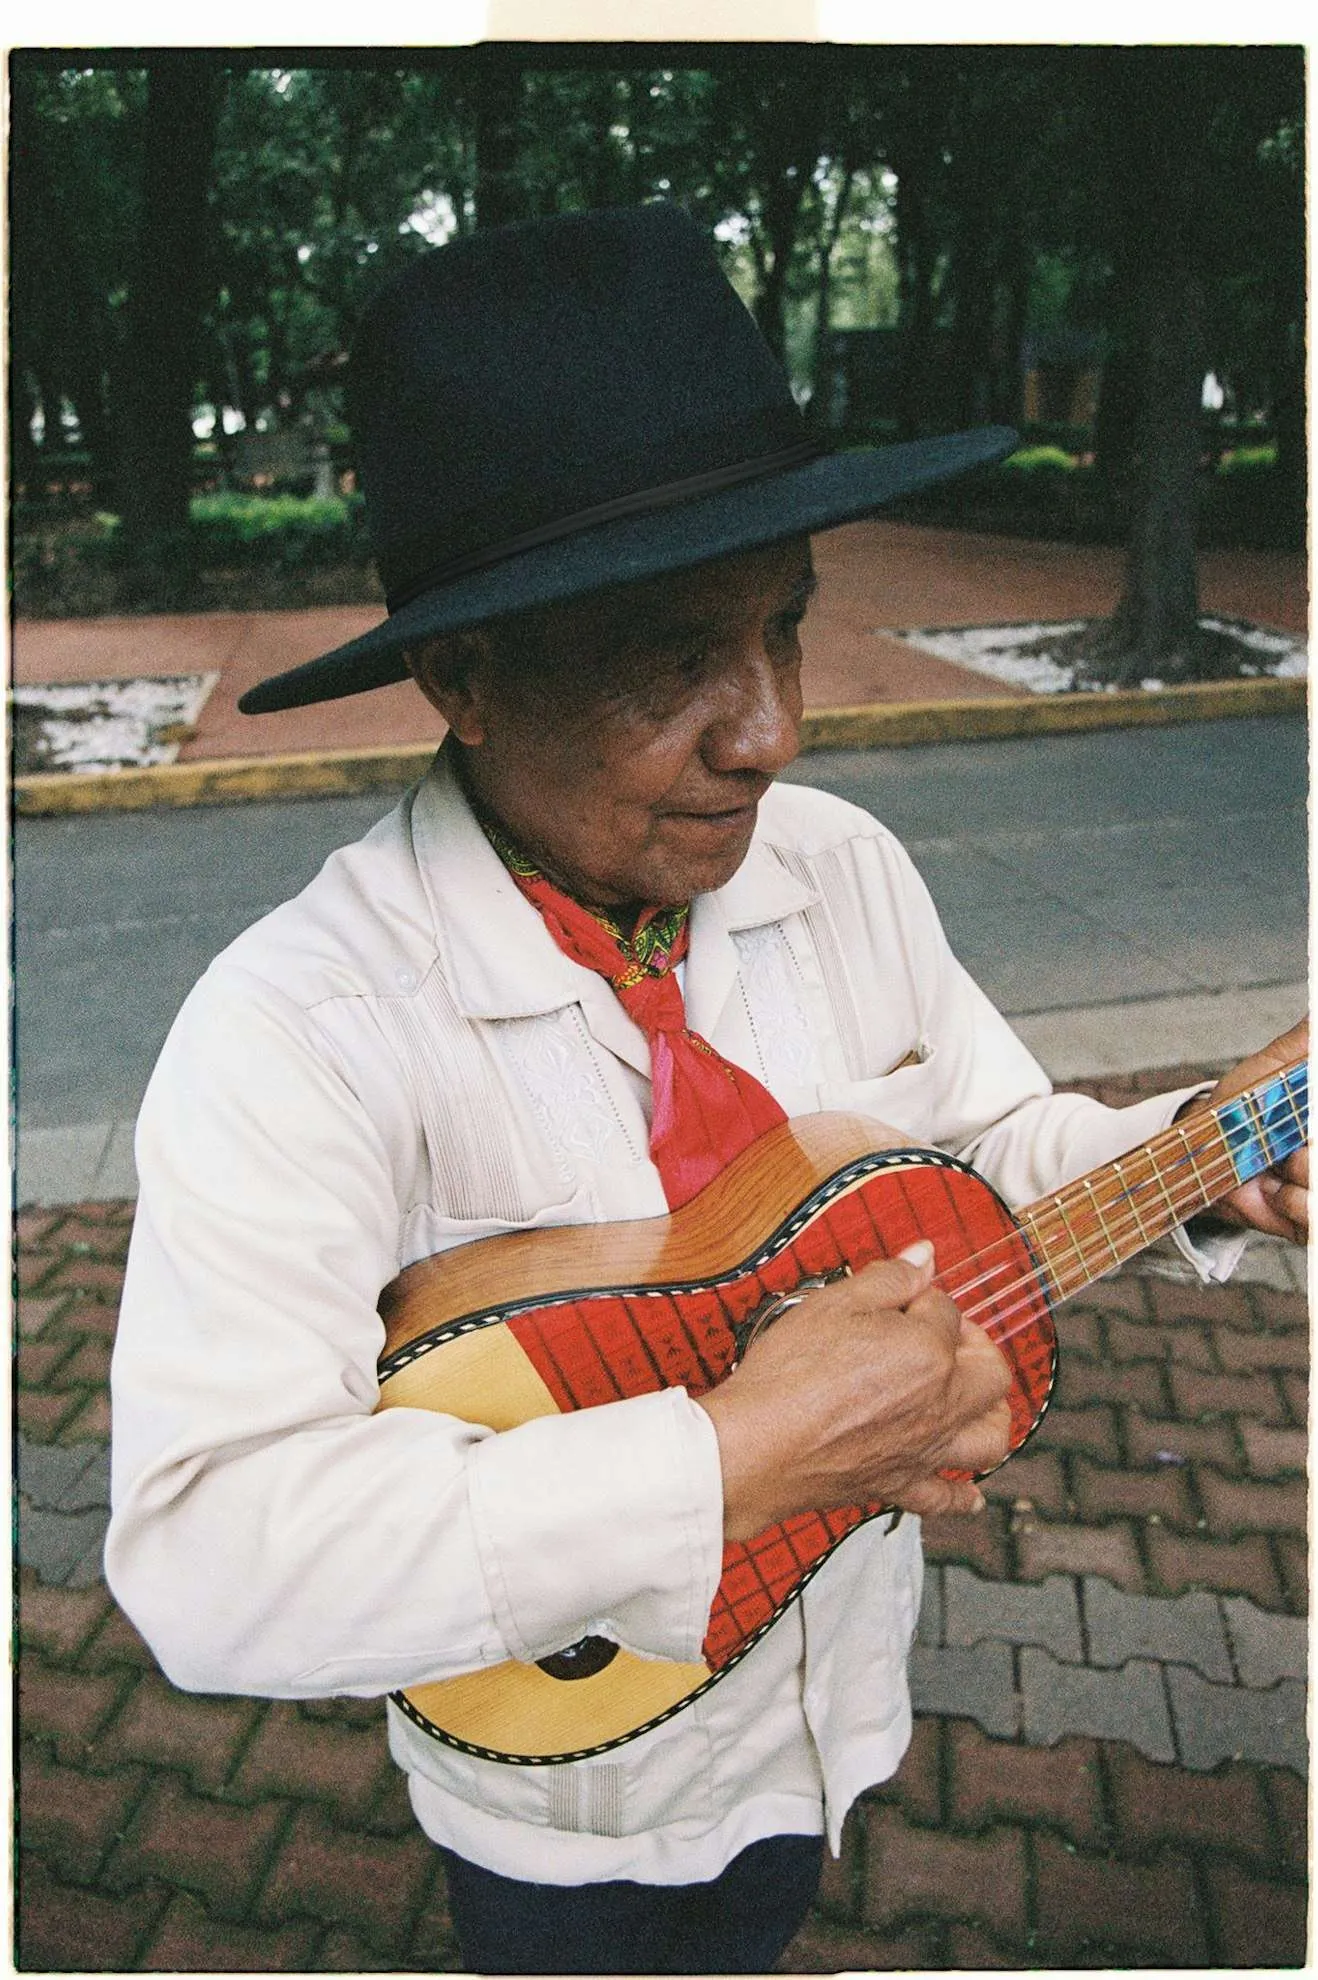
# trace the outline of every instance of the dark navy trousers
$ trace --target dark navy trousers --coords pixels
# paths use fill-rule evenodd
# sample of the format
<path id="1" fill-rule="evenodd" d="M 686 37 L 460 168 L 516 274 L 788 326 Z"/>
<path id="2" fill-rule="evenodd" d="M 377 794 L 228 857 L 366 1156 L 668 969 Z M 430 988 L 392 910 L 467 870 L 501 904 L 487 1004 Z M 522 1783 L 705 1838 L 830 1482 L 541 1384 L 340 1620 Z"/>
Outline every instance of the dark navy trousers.
<path id="1" fill-rule="evenodd" d="M 484 1974 L 662 1974 L 770 1973 L 806 1915 L 819 1885 L 823 1845 L 821 1837 L 781 1836 L 757 1841 L 742 1852 L 711 1882 L 680 1886 L 656 1886 L 624 1881 L 568 1886 L 534 1884 L 502 1877 L 441 1849 L 448 1880 L 450 1911 L 467 1971 Z"/>

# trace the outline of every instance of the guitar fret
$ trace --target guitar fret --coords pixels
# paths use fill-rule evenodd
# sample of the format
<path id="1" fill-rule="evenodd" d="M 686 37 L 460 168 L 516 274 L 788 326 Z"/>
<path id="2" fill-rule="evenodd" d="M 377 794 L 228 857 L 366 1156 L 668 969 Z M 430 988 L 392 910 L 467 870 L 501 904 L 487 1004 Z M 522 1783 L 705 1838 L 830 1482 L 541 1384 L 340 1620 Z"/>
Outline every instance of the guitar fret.
<path id="1" fill-rule="evenodd" d="M 1270 1164 L 1273 1158 L 1269 1144 L 1269 1140 L 1264 1118 L 1257 1104 L 1256 1096 L 1251 1093 L 1243 1096 L 1246 1109 L 1254 1124 L 1254 1137 L 1265 1162 Z"/>
<path id="2" fill-rule="evenodd" d="M 1088 1265 L 1087 1260 L 1068 1215 L 1064 1195 L 1059 1195 L 1055 1202 L 1055 1209 L 1066 1236 L 1075 1252 L 1080 1265 L 1082 1276 L 1078 1284 L 1087 1284 L 1088 1274 Z M 1059 1274 L 1058 1282 L 1064 1298 L 1066 1294 L 1065 1285 Z"/>
<path id="3" fill-rule="evenodd" d="M 1183 1220 L 1186 1213 L 1185 1207 L 1178 1204 L 1169 1191 L 1162 1167 L 1156 1163 L 1151 1164 L 1153 1177 L 1166 1203 L 1170 1221 L 1168 1227 L 1173 1228 Z"/>
<path id="4" fill-rule="evenodd" d="M 1303 1142 L 1304 1130 L 1295 1095 L 1295 1086 L 1302 1083 L 1307 1086 L 1307 1076 L 1302 1068 L 1292 1074 L 1283 1076 L 1260 1097 L 1265 1151 L 1271 1163 L 1282 1160 Z"/>
<path id="5" fill-rule="evenodd" d="M 1183 1124 L 1177 1123 L 1176 1132 L 1184 1150 L 1185 1155 L 1190 1164 L 1200 1201 L 1198 1207 L 1202 1207 L 1213 1201 L 1213 1193 L 1205 1184 L 1199 1166 L 1195 1149 Z"/>
<path id="6" fill-rule="evenodd" d="M 1237 1180 L 1243 1182 L 1282 1159 L 1305 1141 L 1306 1125 L 1300 1102 L 1307 1097 L 1307 1066 L 1292 1068 L 1266 1087 L 1236 1097 L 1218 1112 L 1227 1151 Z"/>
<path id="7" fill-rule="evenodd" d="M 1139 1205 L 1135 1194 L 1138 1184 L 1134 1187 L 1128 1182 L 1121 1158 L 1116 1158 L 1112 1166 L 1125 1192 L 1131 1212 L 1143 1243 L 1148 1244 L 1151 1240 L 1139 1209 Z"/>
<path id="8" fill-rule="evenodd" d="M 1101 1233 L 1112 1255 L 1113 1263 L 1119 1265 L 1122 1261 L 1123 1255 L 1111 1236 L 1094 1188 L 1092 1183 L 1087 1177 L 1082 1180 Z"/>

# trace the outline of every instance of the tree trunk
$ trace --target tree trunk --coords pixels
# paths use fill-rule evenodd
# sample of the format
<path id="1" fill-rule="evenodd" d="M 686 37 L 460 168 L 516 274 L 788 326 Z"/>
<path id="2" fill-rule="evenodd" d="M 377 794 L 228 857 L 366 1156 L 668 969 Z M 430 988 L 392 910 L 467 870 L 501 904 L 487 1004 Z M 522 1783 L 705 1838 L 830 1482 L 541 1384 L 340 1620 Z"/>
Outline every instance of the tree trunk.
<path id="1" fill-rule="evenodd" d="M 191 53 L 179 51 L 152 58 L 146 117 L 142 226 L 137 271 L 128 302 L 128 336 L 121 357 L 119 413 L 120 501 L 126 549 L 141 578 L 165 579 L 167 589 L 185 590 L 193 440 L 191 423 L 200 323 L 208 271 L 207 186 L 216 130 L 221 80 L 213 65 Z"/>
<path id="2" fill-rule="evenodd" d="M 40 453 L 33 436 L 32 425 L 39 403 L 39 392 L 28 368 L 11 360 L 9 370 L 9 396 L 11 411 L 11 472 L 16 491 L 21 487 L 29 500 L 34 499 L 38 481 L 42 471 Z"/>
<path id="3" fill-rule="evenodd" d="M 935 315 L 934 276 L 937 263 L 937 243 L 929 219 L 925 186 L 911 166 L 898 172 L 895 207 L 899 277 L 899 321 L 900 351 L 897 393 L 898 434 L 904 439 L 917 437 L 923 430 L 927 410 L 928 382 Z"/>
<path id="4" fill-rule="evenodd" d="M 1197 485 L 1202 439 L 1202 386 L 1206 363 L 1206 303 L 1200 230 L 1206 198 L 1208 104 L 1196 51 L 1161 49 L 1116 52 L 1107 134 L 1121 191 L 1135 298 L 1135 350 L 1139 391 L 1132 465 L 1132 517 L 1122 598 L 1111 620 L 1090 632 L 1084 666 L 1093 678 L 1121 686 L 1152 678 L 1175 683 L 1221 670 L 1215 642 L 1198 628 L 1196 529 Z"/>
<path id="5" fill-rule="evenodd" d="M 1306 305 L 1304 257 L 1302 250 L 1284 267 L 1274 286 L 1272 321 L 1272 418 L 1277 446 L 1276 477 L 1279 539 L 1287 548 L 1303 549 L 1307 532 L 1308 462 L 1306 427 Z M 1304 232 L 1302 215 L 1298 215 L 1294 238 L 1302 243 Z"/>
<path id="6" fill-rule="evenodd" d="M 854 178 L 855 167 L 847 163 L 842 169 L 842 178 L 831 214 L 825 216 L 818 247 L 816 307 L 812 350 L 810 415 L 813 424 L 821 429 L 829 421 L 831 390 L 829 336 L 831 307 L 833 256 L 847 215 Z"/>
<path id="7" fill-rule="evenodd" d="M 754 302 L 754 315 L 761 330 L 778 359 L 786 361 L 786 304 L 787 282 L 794 250 L 801 206 L 811 170 L 818 155 L 818 134 L 804 140 L 798 156 L 776 172 L 770 182 L 762 205 L 766 245 L 762 277 Z"/>
<path id="8" fill-rule="evenodd" d="M 985 421 L 989 410 L 992 370 L 992 339 L 995 292 L 988 203 L 981 190 L 962 192 L 962 209 L 953 265 L 954 310 L 950 341 L 951 378 L 948 402 L 954 426 L 966 427 Z"/>
<path id="9" fill-rule="evenodd" d="M 743 127 L 750 145 L 749 188 L 758 193 L 759 218 L 752 225 L 750 246 L 758 277 L 751 310 L 767 342 L 780 360 L 785 360 L 787 284 L 797 240 L 802 205 L 820 154 L 825 115 L 826 87 L 815 77 L 804 77 L 787 86 L 758 70 L 737 77 L 727 99 L 735 122 Z"/>
<path id="10" fill-rule="evenodd" d="M 521 119 L 524 83 L 520 67 L 506 61 L 486 59 L 475 75 L 475 203 L 477 227 L 484 228 L 530 217 L 531 209 L 518 169 L 522 142 Z"/>
<path id="11" fill-rule="evenodd" d="M 992 397 L 992 417 L 996 422 L 1012 425 L 1020 424 L 1023 407 L 1023 385 L 1022 354 L 1029 314 L 1030 289 L 1033 270 L 1033 253 L 1019 217 L 1013 228 L 1005 266 L 1006 306 L 1001 341 L 995 356 Z"/>
<path id="12" fill-rule="evenodd" d="M 1143 377 L 1134 473 L 1134 507 L 1122 598 L 1098 650 L 1101 678 L 1130 686 L 1150 677 L 1171 680 L 1195 678 L 1201 670 L 1195 532 L 1198 475 L 1202 440 L 1201 395 L 1205 364 L 1205 298 L 1202 277 L 1169 257 L 1146 268 L 1139 329 Z"/>

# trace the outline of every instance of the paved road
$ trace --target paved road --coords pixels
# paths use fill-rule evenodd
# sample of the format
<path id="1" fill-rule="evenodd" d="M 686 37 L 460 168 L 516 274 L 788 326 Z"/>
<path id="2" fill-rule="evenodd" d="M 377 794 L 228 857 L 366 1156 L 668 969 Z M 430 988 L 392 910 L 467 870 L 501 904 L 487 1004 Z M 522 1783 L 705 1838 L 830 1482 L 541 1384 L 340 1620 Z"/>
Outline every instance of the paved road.
<path id="1" fill-rule="evenodd" d="M 1014 1016 L 1304 980 L 1306 731 L 1299 720 L 1275 719 L 904 750 L 812 753 L 791 774 L 864 804 L 891 825 L 910 847 L 932 889 L 956 949 L 1001 1007 Z M 390 803 L 386 794 L 365 798 L 18 822 L 16 845 L 16 982 L 20 1128 L 43 1130 L 130 1120 L 172 1014 L 208 959 L 242 927 L 305 883 L 331 848 L 362 832 Z"/>

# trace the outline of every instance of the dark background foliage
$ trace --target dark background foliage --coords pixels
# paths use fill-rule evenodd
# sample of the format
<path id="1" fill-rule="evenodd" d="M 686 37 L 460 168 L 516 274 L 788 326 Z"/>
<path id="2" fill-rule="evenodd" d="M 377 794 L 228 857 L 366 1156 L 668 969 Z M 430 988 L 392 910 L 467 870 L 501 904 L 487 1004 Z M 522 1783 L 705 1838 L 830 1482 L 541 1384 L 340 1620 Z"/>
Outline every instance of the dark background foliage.
<path id="1" fill-rule="evenodd" d="M 664 196 L 682 201 L 711 233 L 812 420 L 842 445 L 1006 420 L 1055 450 L 930 499 L 911 514 L 1129 544 L 1127 594 L 1094 659 L 1110 678 L 1203 669 L 1194 634 L 1197 539 L 1298 546 L 1305 540 L 1303 52 L 1290 48 L 481 44 L 470 48 L 349 51 L 17 51 L 11 55 L 11 382 L 15 568 L 20 610 L 148 609 L 206 599 L 217 568 L 239 573 L 249 598 L 371 594 L 341 404 L 342 364 L 356 318 L 383 274 L 449 234 L 532 214 Z M 252 493 L 312 496 L 320 508 L 255 515 Z M 1202 383 L 1213 373 L 1225 402 L 1206 414 Z"/>

